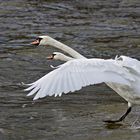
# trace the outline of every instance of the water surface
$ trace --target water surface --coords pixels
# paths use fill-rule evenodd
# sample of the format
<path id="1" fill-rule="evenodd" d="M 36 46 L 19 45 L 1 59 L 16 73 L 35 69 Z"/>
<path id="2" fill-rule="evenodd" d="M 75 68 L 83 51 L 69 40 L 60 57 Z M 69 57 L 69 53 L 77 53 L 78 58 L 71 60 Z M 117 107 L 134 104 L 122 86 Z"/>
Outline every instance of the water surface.
<path id="1" fill-rule="evenodd" d="M 35 47 L 28 44 L 39 35 L 43 35 L 47 34 L 60 41 L 70 46 L 85 56 L 90 58 L 94 57 L 103 58 L 113 58 L 117 55 L 126 55 L 140 59 L 140 4 L 139 0 L 88 0 L 84 1 L 76 0 L 67 1 L 61 0 L 42 0 L 38 1 L 6 0 L 4 1 L 0 0 L 0 52 L 0 139 L 5 140 L 23 140 L 27 139 L 32 140 L 72 140 L 91 140 L 95 139 L 110 140 L 115 140 L 119 139 L 128 140 L 139 139 L 140 135 L 140 129 L 135 129 L 136 124 L 132 124 L 140 114 L 139 111 L 139 107 L 135 107 L 130 115 L 126 119 L 124 122 L 114 125 L 105 124 L 102 120 L 112 118 L 118 118 L 127 109 L 127 103 L 104 84 L 85 88 L 77 92 L 71 94 L 65 95 L 60 98 L 48 97 L 44 99 L 33 102 L 31 97 L 26 97 L 26 94 L 23 90 L 23 86 L 19 84 L 22 82 L 29 83 L 34 81 L 51 71 L 50 64 L 57 65 L 61 63 L 58 61 L 49 61 L 45 59 L 47 55 L 55 51 L 60 51 L 50 47 Z"/>

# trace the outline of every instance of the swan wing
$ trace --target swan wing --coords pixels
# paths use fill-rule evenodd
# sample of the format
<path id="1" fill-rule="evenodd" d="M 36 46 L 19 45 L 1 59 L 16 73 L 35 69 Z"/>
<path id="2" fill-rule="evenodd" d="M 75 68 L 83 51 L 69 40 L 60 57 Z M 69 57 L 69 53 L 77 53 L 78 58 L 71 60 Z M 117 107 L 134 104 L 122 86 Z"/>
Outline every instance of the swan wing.
<path id="1" fill-rule="evenodd" d="M 127 70 L 119 66 L 116 62 L 116 60 L 110 60 L 112 59 L 107 60 L 101 59 L 76 59 L 67 62 L 57 69 L 54 70 L 44 76 L 35 82 L 31 84 L 29 84 L 29 87 L 24 91 L 30 91 L 30 93 L 26 96 L 32 96 L 30 95 L 36 94 L 34 98 L 34 100 L 45 97 L 46 96 L 53 96 L 51 95 L 57 96 L 61 96 L 63 92 L 64 93 L 73 92 L 77 90 L 79 90 L 83 87 L 100 83 L 105 82 L 120 83 L 118 84 L 130 85 L 130 81 L 134 81 L 134 79 L 129 75 Z"/>

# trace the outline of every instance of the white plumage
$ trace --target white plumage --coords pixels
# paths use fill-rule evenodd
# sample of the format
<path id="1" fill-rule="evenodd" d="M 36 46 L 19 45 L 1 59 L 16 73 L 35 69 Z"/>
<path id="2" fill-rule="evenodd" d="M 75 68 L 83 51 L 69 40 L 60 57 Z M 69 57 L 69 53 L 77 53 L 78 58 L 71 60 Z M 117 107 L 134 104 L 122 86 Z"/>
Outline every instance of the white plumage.
<path id="1" fill-rule="evenodd" d="M 26 89 L 26 91 L 33 90 L 27 95 L 29 96 L 35 94 L 34 100 L 45 97 L 46 96 L 50 96 L 55 95 L 55 96 L 59 95 L 60 96 L 64 93 L 73 92 L 77 90 L 79 90 L 83 87 L 104 82 L 108 82 L 121 84 L 125 85 L 130 86 L 130 82 L 134 82 L 135 80 L 129 73 L 127 69 L 123 68 L 117 63 L 116 64 L 116 60 L 92 59 L 75 59 L 77 60 L 72 60 L 62 65 L 61 66 L 60 68 L 56 69 L 42 77 L 42 78 L 33 83 L 32 83 L 30 87 Z"/>
<path id="2" fill-rule="evenodd" d="M 133 70 L 133 71 L 137 72 L 138 75 L 140 75 L 140 61 L 139 61 L 136 59 L 125 56 L 121 56 L 117 58 L 116 59 L 116 60 L 120 60 L 119 63 L 124 67 L 128 68 L 129 70 Z"/>
<path id="3" fill-rule="evenodd" d="M 64 93 L 72 92 L 78 90 L 79 90 L 83 87 L 104 82 L 111 88 L 115 91 L 128 102 L 128 108 L 125 114 L 120 117 L 120 119 L 116 120 L 108 120 L 105 122 L 119 122 L 125 119 L 125 118 L 129 113 L 131 110 L 132 104 L 140 104 L 140 61 L 137 60 L 126 56 L 122 56 L 118 57 L 114 60 L 92 59 L 88 59 L 71 48 L 60 42 L 59 42 L 52 38 L 48 36 L 40 36 L 36 41 L 32 42 L 32 44 L 41 45 L 50 45 L 66 52 L 72 56 L 73 57 L 70 57 L 63 55 L 59 53 L 54 58 L 66 61 L 70 61 L 62 65 L 57 69 L 44 76 L 35 82 L 31 84 L 28 85 L 31 86 L 25 90 L 30 92 L 28 96 L 36 94 L 34 98 L 34 100 L 45 97 L 46 96 L 50 96 L 54 95 L 55 96 L 59 95 L 60 96 Z M 78 60 L 71 60 L 73 59 L 80 59 Z"/>

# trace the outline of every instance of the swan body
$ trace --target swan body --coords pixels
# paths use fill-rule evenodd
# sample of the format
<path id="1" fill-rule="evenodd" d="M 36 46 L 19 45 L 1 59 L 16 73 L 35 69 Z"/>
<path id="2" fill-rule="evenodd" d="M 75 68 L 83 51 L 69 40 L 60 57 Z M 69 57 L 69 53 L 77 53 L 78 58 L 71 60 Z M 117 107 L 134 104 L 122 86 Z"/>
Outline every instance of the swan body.
<path id="1" fill-rule="evenodd" d="M 71 91 L 72 92 L 88 85 L 91 85 L 104 82 L 115 91 L 128 102 L 128 108 L 126 112 L 120 119 L 116 120 L 108 120 L 105 122 L 119 122 L 123 120 L 128 115 L 131 110 L 132 104 L 140 104 L 140 86 L 139 88 L 140 82 L 140 63 L 138 60 L 130 58 L 131 57 L 122 56 L 114 60 L 108 59 L 110 60 L 98 59 L 88 59 L 69 47 L 55 40 L 48 36 L 40 36 L 37 43 L 33 42 L 32 44 L 41 45 L 50 45 L 54 47 L 58 48 L 66 52 L 74 58 L 80 60 L 71 60 L 67 62 L 61 66 L 57 69 L 51 72 L 35 82 L 29 85 L 31 86 L 25 90 L 27 91 L 31 90 L 31 91 L 28 95 L 28 96 L 32 95 L 36 93 L 34 100 L 39 99 L 37 98 L 42 98 L 48 95 L 50 96 L 54 95 L 57 96 L 57 95 L 61 96 L 62 93 L 67 93 Z"/>
<path id="2" fill-rule="evenodd" d="M 140 82 L 139 78 L 140 74 L 140 62 L 138 60 L 125 56 L 119 56 L 121 57 L 116 57 L 115 60 L 116 62 L 114 63 L 117 63 L 121 69 L 125 69 L 124 68 L 128 71 L 125 71 L 125 72 L 130 74 L 133 79 L 133 81 L 132 79 L 129 86 L 127 85 L 122 84 L 110 83 L 109 84 L 116 89 L 118 94 L 124 98 L 126 100 L 134 104 L 140 104 L 140 103 L 139 99 L 137 100 L 136 100 L 140 95 L 139 90 L 140 90 L 139 86 Z M 55 57 L 52 57 L 52 59 L 56 60 L 57 57 L 57 60 L 65 61 L 67 58 L 67 56 L 63 54 L 58 52 L 55 52 L 51 55 Z M 72 59 L 74 58 L 70 57 L 72 61 Z M 68 59 L 67 61 L 69 61 Z M 135 92 L 134 90 L 135 88 Z M 134 99 L 135 98 L 135 101 Z"/>

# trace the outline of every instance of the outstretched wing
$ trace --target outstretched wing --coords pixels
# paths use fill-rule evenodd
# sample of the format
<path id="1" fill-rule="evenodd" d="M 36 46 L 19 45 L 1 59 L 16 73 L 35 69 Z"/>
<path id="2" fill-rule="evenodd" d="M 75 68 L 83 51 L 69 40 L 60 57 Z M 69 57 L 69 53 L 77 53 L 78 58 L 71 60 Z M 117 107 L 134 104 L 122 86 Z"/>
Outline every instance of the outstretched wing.
<path id="1" fill-rule="evenodd" d="M 34 98 L 34 100 L 45 97 L 46 96 L 50 96 L 54 95 L 55 96 L 59 95 L 60 96 L 64 93 L 73 92 L 77 90 L 79 90 L 83 87 L 104 82 L 119 83 L 119 84 L 130 85 L 130 83 L 129 82 L 135 80 L 129 74 L 127 70 L 119 66 L 116 62 L 116 60 L 93 59 L 92 59 L 75 59 L 77 60 L 72 60 L 67 62 L 59 67 L 61 68 L 56 69 L 49 73 L 44 76 L 35 82 L 31 84 L 29 88 L 25 89 L 25 91 L 30 91 L 30 93 L 26 96 L 32 96 L 30 95 L 36 94 Z"/>

